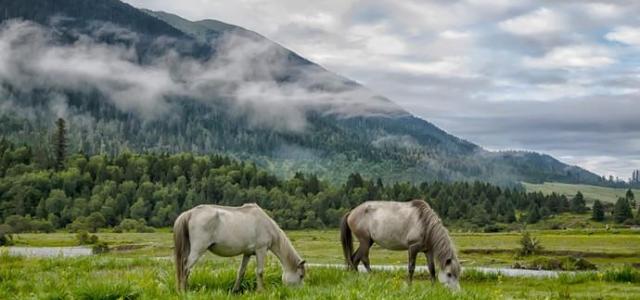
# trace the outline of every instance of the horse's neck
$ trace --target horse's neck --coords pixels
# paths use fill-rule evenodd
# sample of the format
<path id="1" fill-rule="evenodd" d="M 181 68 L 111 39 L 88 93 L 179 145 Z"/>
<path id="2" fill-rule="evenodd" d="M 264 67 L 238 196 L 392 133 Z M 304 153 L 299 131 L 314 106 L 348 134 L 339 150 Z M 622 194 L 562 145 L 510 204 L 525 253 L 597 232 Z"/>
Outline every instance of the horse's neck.
<path id="1" fill-rule="evenodd" d="M 274 235 L 271 250 L 278 258 L 282 264 L 282 268 L 288 270 L 292 271 L 296 269 L 298 261 L 300 261 L 300 257 L 283 231 L 277 228 Z"/>
<path id="2" fill-rule="evenodd" d="M 455 249 L 444 227 L 441 223 L 437 223 L 435 228 L 433 228 L 428 239 L 428 247 L 432 249 L 435 257 L 440 267 L 443 267 L 447 259 L 456 259 Z"/>

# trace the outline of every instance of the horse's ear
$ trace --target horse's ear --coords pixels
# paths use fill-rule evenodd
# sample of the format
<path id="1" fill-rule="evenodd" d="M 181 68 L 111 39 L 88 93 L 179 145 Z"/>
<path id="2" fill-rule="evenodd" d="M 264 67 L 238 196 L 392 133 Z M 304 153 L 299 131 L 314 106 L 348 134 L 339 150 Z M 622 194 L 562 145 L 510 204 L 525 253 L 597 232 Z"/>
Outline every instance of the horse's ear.
<path id="1" fill-rule="evenodd" d="M 307 262 L 305 260 L 301 260 L 298 264 L 298 268 L 299 267 L 305 266 L 303 265 Z"/>
<path id="2" fill-rule="evenodd" d="M 445 265 L 450 265 L 452 261 L 451 259 L 447 259 L 445 263 Z"/>

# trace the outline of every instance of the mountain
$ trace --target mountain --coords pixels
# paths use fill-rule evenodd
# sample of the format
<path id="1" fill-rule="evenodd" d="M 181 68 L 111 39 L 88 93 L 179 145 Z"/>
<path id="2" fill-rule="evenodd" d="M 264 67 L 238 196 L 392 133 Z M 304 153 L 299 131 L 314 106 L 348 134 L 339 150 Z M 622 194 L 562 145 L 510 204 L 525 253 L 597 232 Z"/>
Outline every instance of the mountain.
<path id="1" fill-rule="evenodd" d="M 243 159 L 249 159 L 279 175 L 288 176 L 297 171 L 314 172 L 334 181 L 342 180 L 354 172 L 391 181 L 480 180 L 503 184 L 525 181 L 532 182 L 552 181 L 599 184 L 601 177 L 575 166 L 569 166 L 547 155 L 527 152 L 492 152 L 449 134 L 430 123 L 414 116 L 386 98 L 375 94 L 360 84 L 335 74 L 254 32 L 215 20 L 190 21 L 169 13 L 141 10 L 116 0 L 0 0 L 0 109 L 0 135 L 13 140 L 34 145 L 34 151 L 47 152 L 47 139 L 55 119 L 63 116 L 69 123 L 71 151 L 112 154 L 124 151 L 195 152 L 202 153 L 221 152 Z"/>

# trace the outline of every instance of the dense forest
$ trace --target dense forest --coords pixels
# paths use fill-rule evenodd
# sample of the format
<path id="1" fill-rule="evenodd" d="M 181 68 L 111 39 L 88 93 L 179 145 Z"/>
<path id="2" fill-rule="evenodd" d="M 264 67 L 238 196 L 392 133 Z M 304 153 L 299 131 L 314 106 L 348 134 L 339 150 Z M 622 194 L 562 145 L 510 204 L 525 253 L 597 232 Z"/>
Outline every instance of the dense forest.
<path id="1" fill-rule="evenodd" d="M 25 145 L 17 145 L 4 138 L 0 139 L 0 221 L 5 231 L 19 232 L 30 231 L 50 231 L 61 228 L 94 231 L 102 227 L 114 227 L 118 230 L 147 230 L 151 227 L 170 226 L 180 212 L 200 204 L 240 205 L 251 202 L 257 203 L 271 214 L 282 227 L 289 229 L 335 227 L 344 213 L 361 202 L 373 199 L 404 201 L 420 198 L 427 200 L 447 223 L 474 230 L 499 230 L 504 224 L 535 223 L 546 217 L 563 212 L 587 213 L 588 209 L 581 193 L 570 199 L 556 194 L 527 193 L 519 188 L 503 188 L 482 182 L 437 182 L 416 184 L 398 182 L 386 185 L 381 179 L 366 179 L 354 172 L 343 184 L 334 184 L 320 179 L 314 174 L 298 173 L 288 180 L 277 177 L 249 162 L 240 161 L 221 155 L 197 155 L 190 153 L 169 154 L 124 152 L 115 156 L 99 155 L 90 156 L 80 153 L 66 155 L 65 122 L 59 120 L 57 132 L 52 139 L 52 151 L 44 152 Z M 634 217 L 629 212 L 636 204 L 632 193 L 613 208 L 598 204 L 597 211 L 622 211 L 619 222 L 628 222 Z"/>

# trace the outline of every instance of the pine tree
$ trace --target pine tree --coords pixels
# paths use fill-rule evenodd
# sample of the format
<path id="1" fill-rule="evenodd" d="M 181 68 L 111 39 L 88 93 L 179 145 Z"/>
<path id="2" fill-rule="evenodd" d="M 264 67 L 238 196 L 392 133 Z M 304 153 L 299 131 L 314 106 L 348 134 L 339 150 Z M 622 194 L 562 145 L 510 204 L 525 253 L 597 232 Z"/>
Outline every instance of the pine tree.
<path id="1" fill-rule="evenodd" d="M 533 203 L 529 209 L 528 211 L 527 218 L 527 223 L 532 224 L 537 223 L 541 218 L 540 210 L 538 206 L 534 203 Z"/>
<path id="2" fill-rule="evenodd" d="M 619 198 L 615 205 L 614 210 L 614 220 L 618 223 L 622 223 L 624 222 L 628 219 L 632 219 L 633 217 L 631 208 L 627 199 L 625 198 Z"/>
<path id="3" fill-rule="evenodd" d="M 631 189 L 628 189 L 625 197 L 629 202 L 629 203 L 633 209 L 634 208 L 636 207 L 636 203 L 635 196 Z"/>
<path id="4" fill-rule="evenodd" d="M 604 219 L 604 208 L 602 204 L 599 200 L 595 200 L 592 210 L 592 219 L 595 221 L 603 221 Z"/>
<path id="5" fill-rule="evenodd" d="M 67 141 L 67 132 L 65 120 L 59 117 L 56 123 L 56 127 L 57 127 L 53 142 L 55 151 L 55 169 L 59 170 L 63 169 L 66 157 Z"/>
<path id="6" fill-rule="evenodd" d="M 586 209 L 586 203 L 583 194 L 579 191 L 578 191 L 571 201 L 570 208 L 572 212 L 576 213 L 580 213 L 585 211 Z"/>

